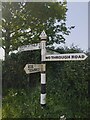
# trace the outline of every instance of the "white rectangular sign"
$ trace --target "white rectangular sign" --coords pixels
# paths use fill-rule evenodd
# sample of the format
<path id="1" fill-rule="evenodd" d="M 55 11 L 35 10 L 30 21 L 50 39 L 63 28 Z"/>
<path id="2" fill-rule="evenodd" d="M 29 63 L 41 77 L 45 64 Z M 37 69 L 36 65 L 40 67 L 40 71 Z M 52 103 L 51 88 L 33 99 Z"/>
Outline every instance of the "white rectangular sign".
<path id="1" fill-rule="evenodd" d="M 46 60 L 44 61 L 72 61 L 85 60 L 87 57 L 88 56 L 83 53 L 71 53 L 69 54 L 60 54 L 54 55 L 56 54 L 52 55 L 54 54 L 50 55 L 46 55 Z"/>
<path id="2" fill-rule="evenodd" d="M 26 73 L 27 74 L 34 73 L 38 72 L 45 71 L 45 64 L 26 64 L 26 67 L 25 65 L 24 69 Z"/>
<path id="3" fill-rule="evenodd" d="M 36 50 L 41 49 L 40 47 L 40 43 L 36 43 L 38 44 L 31 44 L 22 46 L 21 45 L 18 49 L 19 52 L 26 51 Z"/>

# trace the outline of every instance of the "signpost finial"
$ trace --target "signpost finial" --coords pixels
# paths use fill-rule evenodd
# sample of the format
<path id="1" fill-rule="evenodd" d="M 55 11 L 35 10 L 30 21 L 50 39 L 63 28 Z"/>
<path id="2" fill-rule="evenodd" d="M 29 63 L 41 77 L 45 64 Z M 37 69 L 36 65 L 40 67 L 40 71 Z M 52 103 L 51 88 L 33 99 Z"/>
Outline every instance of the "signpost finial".
<path id="1" fill-rule="evenodd" d="M 43 40 L 47 39 L 47 36 L 44 30 L 43 30 L 39 37 L 42 39 L 45 39 Z"/>

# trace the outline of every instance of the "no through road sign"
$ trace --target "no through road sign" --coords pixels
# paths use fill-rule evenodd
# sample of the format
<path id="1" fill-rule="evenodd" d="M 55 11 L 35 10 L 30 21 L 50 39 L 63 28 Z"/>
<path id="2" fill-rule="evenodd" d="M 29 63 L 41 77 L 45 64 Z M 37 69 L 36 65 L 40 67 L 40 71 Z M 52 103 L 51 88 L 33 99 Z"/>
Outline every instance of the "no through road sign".
<path id="1" fill-rule="evenodd" d="M 85 60 L 87 57 L 88 56 L 83 53 L 71 53 L 69 54 L 59 54 L 55 55 L 57 54 L 53 55 L 46 55 L 46 60 L 44 61 L 74 61 Z"/>

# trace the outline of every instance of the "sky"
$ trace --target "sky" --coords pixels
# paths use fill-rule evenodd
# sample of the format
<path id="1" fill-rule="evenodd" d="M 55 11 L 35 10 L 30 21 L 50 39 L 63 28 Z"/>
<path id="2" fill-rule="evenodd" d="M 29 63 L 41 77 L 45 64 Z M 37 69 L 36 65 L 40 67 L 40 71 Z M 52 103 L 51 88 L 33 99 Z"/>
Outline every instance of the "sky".
<path id="1" fill-rule="evenodd" d="M 65 46 L 68 46 L 69 47 L 73 44 L 78 47 L 85 51 L 89 50 L 88 49 L 88 2 L 68 2 L 67 5 L 68 10 L 67 13 L 67 25 L 68 27 L 72 26 L 76 26 L 75 27 L 72 31 L 71 29 L 71 33 L 70 35 L 65 37 L 66 38 L 66 42 Z M 3 49 L 0 49 L 0 59 L 3 59 L 4 53 Z"/>
<path id="2" fill-rule="evenodd" d="M 66 45 L 69 46 L 73 43 L 73 44 L 77 46 L 83 50 L 86 50 L 84 51 L 88 50 L 88 2 L 68 2 L 67 6 L 68 10 L 67 15 L 67 24 L 68 26 L 72 26 L 74 25 L 75 27 L 72 31 L 71 29 L 71 34 L 67 37 L 66 38 Z"/>

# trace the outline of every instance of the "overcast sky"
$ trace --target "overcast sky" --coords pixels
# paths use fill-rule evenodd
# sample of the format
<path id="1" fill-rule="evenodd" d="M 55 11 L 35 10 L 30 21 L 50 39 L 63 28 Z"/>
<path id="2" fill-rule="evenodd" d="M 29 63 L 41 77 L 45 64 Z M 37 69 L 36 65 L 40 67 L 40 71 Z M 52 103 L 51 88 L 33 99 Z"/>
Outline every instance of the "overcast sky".
<path id="1" fill-rule="evenodd" d="M 88 2 L 68 2 L 67 6 L 68 5 L 67 20 L 67 25 L 69 26 L 74 25 L 75 27 L 71 32 L 71 34 L 67 37 L 66 38 L 66 45 L 69 46 L 73 43 L 73 44 L 78 46 L 79 47 L 84 50 L 87 50 L 88 48 Z"/>
<path id="2" fill-rule="evenodd" d="M 67 26 L 69 27 L 74 25 L 75 27 L 71 32 L 71 34 L 67 37 L 66 38 L 66 42 L 65 46 L 66 46 L 70 47 L 72 44 L 72 43 L 76 46 L 77 46 L 82 49 L 86 51 L 88 48 L 88 2 L 68 2 L 67 6 L 68 4 L 67 19 Z M 0 58 L 1 60 L 4 55 L 4 52 L 1 48 L 0 51 Z"/>

